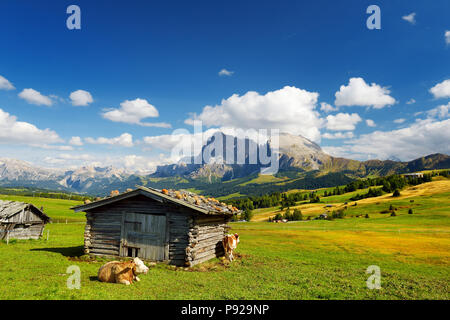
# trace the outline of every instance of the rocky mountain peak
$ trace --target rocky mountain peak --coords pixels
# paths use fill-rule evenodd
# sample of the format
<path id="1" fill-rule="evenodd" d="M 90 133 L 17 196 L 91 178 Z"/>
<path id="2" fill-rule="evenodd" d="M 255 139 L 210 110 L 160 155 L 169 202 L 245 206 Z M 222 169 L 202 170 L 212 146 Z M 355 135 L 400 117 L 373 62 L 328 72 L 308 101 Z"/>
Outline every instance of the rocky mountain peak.
<path id="1" fill-rule="evenodd" d="M 302 169 L 306 171 L 311 170 L 319 170 L 322 164 L 330 159 L 329 155 L 322 151 L 320 146 L 312 141 L 300 135 L 294 135 L 287 133 L 281 133 L 279 137 L 280 165 L 280 168 L 286 169 L 292 167 Z"/>

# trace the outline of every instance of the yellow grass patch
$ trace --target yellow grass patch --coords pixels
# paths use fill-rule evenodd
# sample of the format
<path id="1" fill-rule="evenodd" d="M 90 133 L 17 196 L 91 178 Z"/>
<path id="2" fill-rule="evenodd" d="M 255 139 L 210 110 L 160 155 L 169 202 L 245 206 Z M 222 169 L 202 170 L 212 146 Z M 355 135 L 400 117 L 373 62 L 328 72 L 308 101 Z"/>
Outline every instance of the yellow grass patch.
<path id="1" fill-rule="evenodd" d="M 450 180 L 441 180 L 430 182 L 415 186 L 410 187 L 405 189 L 400 192 L 401 194 L 400 196 L 395 198 L 395 200 L 400 200 L 413 197 L 426 196 L 432 195 L 437 193 L 441 193 L 450 192 Z M 360 204 L 370 204 L 378 202 L 389 201 L 393 199 L 391 194 L 387 194 L 379 197 L 369 198 L 357 201 L 359 205 Z"/>
<path id="2" fill-rule="evenodd" d="M 450 240 L 448 232 L 424 233 L 422 234 L 418 232 L 410 233 L 400 228 L 399 231 L 378 231 L 320 230 L 264 230 L 265 235 L 272 234 L 274 238 L 283 239 L 285 240 L 277 244 L 283 246 L 287 245 L 292 249 L 313 251 L 325 247 L 329 250 L 336 251 L 344 251 L 359 254 L 386 254 L 393 255 L 396 260 L 403 262 L 425 263 L 429 264 L 446 265 L 450 264 Z"/>

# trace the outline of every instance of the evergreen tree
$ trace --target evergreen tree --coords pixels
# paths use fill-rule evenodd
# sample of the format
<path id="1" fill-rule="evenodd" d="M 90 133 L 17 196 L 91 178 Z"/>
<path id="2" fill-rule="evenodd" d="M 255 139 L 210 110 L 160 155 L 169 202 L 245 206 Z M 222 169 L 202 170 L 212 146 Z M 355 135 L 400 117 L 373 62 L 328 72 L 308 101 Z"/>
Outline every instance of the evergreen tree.
<path id="1" fill-rule="evenodd" d="M 300 210 L 298 209 L 294 209 L 293 215 L 292 216 L 292 220 L 295 221 L 299 221 L 303 220 L 303 216 Z"/>
<path id="2" fill-rule="evenodd" d="M 243 217 L 242 218 L 247 221 L 251 221 L 251 220 L 253 216 L 253 212 L 251 210 L 247 209 L 245 209 L 243 213 Z"/>
<path id="3" fill-rule="evenodd" d="M 285 212 L 284 215 L 284 219 L 289 220 L 291 220 L 291 217 L 290 208 L 288 207 Z"/>

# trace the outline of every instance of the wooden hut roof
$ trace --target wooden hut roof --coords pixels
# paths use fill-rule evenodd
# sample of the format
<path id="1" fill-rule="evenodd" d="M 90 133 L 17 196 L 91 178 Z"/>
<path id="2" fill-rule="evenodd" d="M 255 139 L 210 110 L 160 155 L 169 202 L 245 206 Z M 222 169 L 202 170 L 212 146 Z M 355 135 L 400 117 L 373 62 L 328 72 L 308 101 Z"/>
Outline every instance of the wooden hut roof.
<path id="1" fill-rule="evenodd" d="M 33 205 L 28 203 L 12 201 L 8 201 L 0 200 L 0 222 L 3 221 L 7 221 L 8 219 L 24 210 L 29 209 L 30 209 L 38 215 L 42 220 L 46 222 L 50 221 L 50 217 L 49 217 L 39 209 Z"/>
<path id="2" fill-rule="evenodd" d="M 76 206 L 72 208 L 75 212 L 86 211 L 102 206 L 111 204 L 118 201 L 139 195 L 145 196 L 160 202 L 169 202 L 184 206 L 204 214 L 219 215 L 232 215 L 241 211 L 236 208 L 225 204 L 217 200 L 217 199 L 200 196 L 191 192 L 186 191 L 168 190 L 164 189 L 160 190 L 141 186 L 138 186 L 137 189 L 114 196 L 105 198 L 91 203 Z"/>

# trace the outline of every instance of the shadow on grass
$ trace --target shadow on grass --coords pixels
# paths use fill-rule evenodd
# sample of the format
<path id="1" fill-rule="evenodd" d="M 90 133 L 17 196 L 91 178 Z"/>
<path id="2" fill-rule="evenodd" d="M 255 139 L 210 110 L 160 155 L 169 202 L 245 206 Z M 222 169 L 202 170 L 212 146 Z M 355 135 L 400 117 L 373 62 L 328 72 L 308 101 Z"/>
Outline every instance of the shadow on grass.
<path id="1" fill-rule="evenodd" d="M 79 257 L 83 255 L 84 255 L 84 247 L 82 246 L 75 246 L 73 247 L 67 247 L 47 248 L 40 248 L 30 249 L 30 251 L 45 251 L 50 252 L 59 253 L 65 257 Z"/>
<path id="2" fill-rule="evenodd" d="M 99 281 L 98 277 L 96 276 L 90 276 L 89 279 L 91 281 Z"/>

